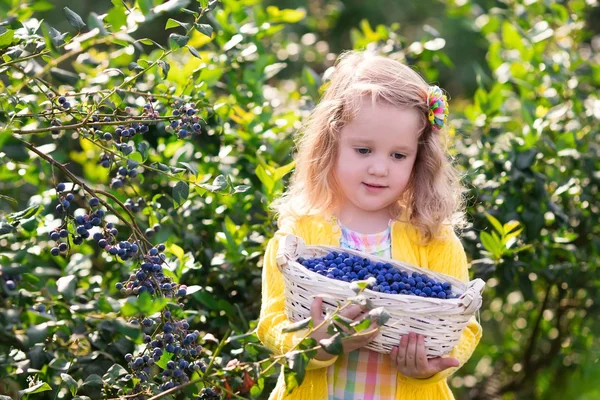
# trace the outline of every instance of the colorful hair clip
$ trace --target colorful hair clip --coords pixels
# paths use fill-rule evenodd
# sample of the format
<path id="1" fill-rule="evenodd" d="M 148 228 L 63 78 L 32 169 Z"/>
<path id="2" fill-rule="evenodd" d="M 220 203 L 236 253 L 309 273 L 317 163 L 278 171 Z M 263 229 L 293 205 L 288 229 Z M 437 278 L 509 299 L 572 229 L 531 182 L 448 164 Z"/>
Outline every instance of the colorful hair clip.
<path id="1" fill-rule="evenodd" d="M 427 102 L 428 106 L 428 119 L 432 126 L 434 131 L 439 131 L 446 124 L 448 113 L 448 101 L 446 96 L 438 86 L 430 86 L 428 90 Z"/>

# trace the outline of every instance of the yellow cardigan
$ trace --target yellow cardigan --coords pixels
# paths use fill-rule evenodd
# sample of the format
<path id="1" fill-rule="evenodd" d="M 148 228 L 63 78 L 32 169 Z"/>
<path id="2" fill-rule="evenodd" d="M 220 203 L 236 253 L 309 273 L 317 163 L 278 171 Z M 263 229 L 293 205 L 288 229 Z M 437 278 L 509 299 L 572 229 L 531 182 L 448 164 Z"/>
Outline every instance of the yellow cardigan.
<path id="1" fill-rule="evenodd" d="M 286 353 L 307 334 L 308 329 L 283 334 L 282 329 L 290 323 L 284 312 L 285 295 L 283 277 L 276 265 L 276 256 L 279 240 L 283 235 L 292 234 L 300 237 L 309 245 L 324 245 L 339 246 L 341 235 L 340 227 L 330 219 L 319 216 L 305 216 L 298 219 L 288 218 L 268 243 L 265 254 L 262 275 L 262 304 L 257 330 L 257 334 L 262 343 L 277 355 Z M 452 229 L 448 228 L 441 239 L 436 239 L 426 246 L 419 244 L 420 236 L 418 230 L 411 225 L 395 220 L 391 227 L 392 258 L 438 272 L 454 276 L 465 282 L 469 280 L 467 260 L 462 244 Z M 313 359 L 309 362 L 303 383 L 290 394 L 286 394 L 284 375 L 282 370 L 275 388 L 271 394 L 269 400 L 291 399 L 296 400 L 327 400 L 327 367 L 337 361 L 337 356 L 330 360 L 322 361 Z M 427 379 L 413 379 L 397 373 L 396 400 L 445 400 L 454 398 L 446 380 L 458 367 L 445 370 Z M 460 341 L 448 355 L 459 360 L 461 366 L 468 360 L 479 342 L 482 334 L 481 327 L 473 317 L 467 325 L 462 334 Z"/>

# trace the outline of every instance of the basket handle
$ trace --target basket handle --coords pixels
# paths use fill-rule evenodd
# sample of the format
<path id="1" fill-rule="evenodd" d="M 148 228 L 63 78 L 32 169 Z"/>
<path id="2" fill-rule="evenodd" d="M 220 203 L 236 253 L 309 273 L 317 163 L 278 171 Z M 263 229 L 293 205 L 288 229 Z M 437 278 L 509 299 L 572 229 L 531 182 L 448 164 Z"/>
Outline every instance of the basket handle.
<path id="1" fill-rule="evenodd" d="M 279 246 L 277 251 L 276 260 L 277 265 L 280 270 L 288 263 L 288 260 L 293 260 L 297 259 L 300 255 L 304 253 L 305 249 L 305 243 L 303 239 L 299 237 L 289 234 L 282 237 L 279 241 Z"/>
<path id="2" fill-rule="evenodd" d="M 481 279 L 478 278 L 473 280 L 468 283 L 466 291 L 459 297 L 462 301 L 462 305 L 464 308 L 464 314 L 472 314 L 480 308 L 482 301 L 482 293 L 485 286 L 485 282 Z"/>

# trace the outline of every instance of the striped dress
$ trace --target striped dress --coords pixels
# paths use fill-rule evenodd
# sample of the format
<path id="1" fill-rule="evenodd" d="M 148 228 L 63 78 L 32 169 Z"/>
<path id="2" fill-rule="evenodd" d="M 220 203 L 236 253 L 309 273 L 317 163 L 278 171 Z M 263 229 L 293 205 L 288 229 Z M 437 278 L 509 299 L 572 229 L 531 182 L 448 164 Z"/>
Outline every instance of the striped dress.
<path id="1" fill-rule="evenodd" d="M 395 400 L 396 388 L 396 377 L 397 371 L 391 364 L 390 356 L 362 348 L 339 356 L 335 363 L 328 367 L 327 375 L 328 389 L 328 400 Z M 363 234 L 349 229 L 344 226 L 336 219 L 341 229 L 340 247 L 358 250 L 374 255 L 391 259 L 391 241 L 390 228 L 392 220 L 388 223 L 388 228 L 382 232 L 371 234 Z"/>

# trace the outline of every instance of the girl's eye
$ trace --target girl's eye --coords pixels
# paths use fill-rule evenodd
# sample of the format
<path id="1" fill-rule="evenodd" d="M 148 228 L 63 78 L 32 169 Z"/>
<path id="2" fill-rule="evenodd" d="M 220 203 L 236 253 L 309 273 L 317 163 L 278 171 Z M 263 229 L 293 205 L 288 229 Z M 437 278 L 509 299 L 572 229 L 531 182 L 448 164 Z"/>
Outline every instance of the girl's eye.
<path id="1" fill-rule="evenodd" d="M 371 151 L 367 148 L 358 148 L 354 149 L 360 154 L 368 154 L 369 151 Z"/>
<path id="2" fill-rule="evenodd" d="M 405 155 L 398 153 L 394 153 L 394 158 L 399 160 L 405 158 Z"/>

